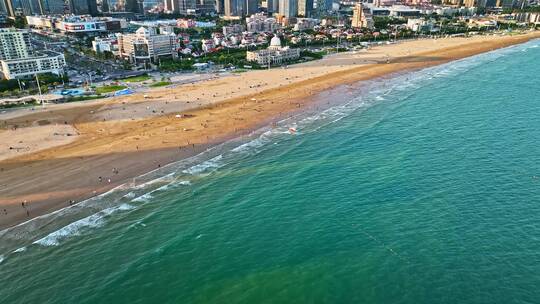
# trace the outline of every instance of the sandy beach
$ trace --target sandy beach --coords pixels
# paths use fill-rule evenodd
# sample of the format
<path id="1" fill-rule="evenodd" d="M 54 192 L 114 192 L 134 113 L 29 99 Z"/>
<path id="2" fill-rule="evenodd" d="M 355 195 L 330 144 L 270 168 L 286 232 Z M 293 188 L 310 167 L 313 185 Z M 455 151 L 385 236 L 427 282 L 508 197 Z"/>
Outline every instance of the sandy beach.
<path id="1" fill-rule="evenodd" d="M 396 73 L 424 68 L 523 42 L 540 37 L 540 31 L 527 34 L 508 36 L 480 36 L 469 38 L 426 39 L 405 41 L 395 44 L 377 46 L 365 51 L 330 55 L 321 60 L 274 69 L 251 71 L 189 84 L 153 89 L 133 95 L 83 103 L 50 105 L 43 109 L 23 109 L 0 114 L 0 230 L 29 219 L 67 206 L 71 203 L 80 201 L 124 183 L 139 175 L 183 158 L 197 154 L 209 147 L 270 124 L 310 105 L 316 95 L 333 88 Z"/>

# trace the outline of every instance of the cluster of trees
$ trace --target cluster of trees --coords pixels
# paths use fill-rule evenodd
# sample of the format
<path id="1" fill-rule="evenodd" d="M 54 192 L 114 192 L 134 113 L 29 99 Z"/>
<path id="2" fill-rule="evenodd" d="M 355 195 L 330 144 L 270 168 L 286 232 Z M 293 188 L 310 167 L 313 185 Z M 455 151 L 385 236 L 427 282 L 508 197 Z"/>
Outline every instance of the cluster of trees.
<path id="1" fill-rule="evenodd" d="M 18 81 L 13 79 L 9 80 L 5 79 L 1 80 L 0 81 L 0 92 L 18 90 L 19 88 Z"/>
<path id="2" fill-rule="evenodd" d="M 96 58 L 96 59 L 105 60 L 114 60 L 115 58 L 114 54 L 112 52 L 108 51 L 100 52 L 96 52 L 92 51 L 92 56 Z"/>
<path id="3" fill-rule="evenodd" d="M 63 82 L 67 83 L 69 79 L 68 79 L 67 75 L 58 76 L 54 74 L 50 73 L 40 74 L 38 77 L 41 87 L 42 92 L 44 93 L 48 91 L 48 86 L 52 85 L 55 86 L 59 85 Z M 2 93 L 2 96 L 17 96 L 23 94 L 20 90 L 19 83 L 16 79 L 7 80 L 0 80 L 0 93 Z M 25 90 L 30 94 L 34 94 L 38 92 L 37 84 L 35 78 L 29 78 L 20 80 L 20 84 L 23 90 Z"/>
<path id="4" fill-rule="evenodd" d="M 300 52 L 300 56 L 303 57 L 309 57 L 315 59 L 322 59 L 325 54 L 325 52 L 314 52 L 307 50 L 303 50 Z"/>
<path id="5" fill-rule="evenodd" d="M 326 39 L 322 39 L 307 41 L 297 44 L 293 44 L 288 41 L 286 42 L 293 48 L 297 48 L 305 46 L 325 46 L 329 47 L 337 45 L 338 39 L 334 38 L 329 35 L 326 35 Z M 387 40 L 395 37 L 390 34 L 379 34 L 376 38 L 372 32 L 364 32 L 360 39 L 354 38 L 348 41 L 342 38 L 340 41 L 340 44 L 349 42 L 353 44 L 360 42 L 378 41 L 382 41 Z M 397 36 L 399 38 L 408 38 L 414 35 L 411 31 L 400 31 Z"/>
<path id="6" fill-rule="evenodd" d="M 26 28 L 27 24 L 26 19 L 24 16 L 16 16 L 14 20 L 10 18 L 7 19 L 8 25 L 16 28 L 22 29 Z"/>
<path id="7" fill-rule="evenodd" d="M 69 81 L 67 74 L 59 75 L 54 74 L 50 73 L 45 73 L 47 74 L 42 74 L 38 76 L 41 85 L 58 85 L 62 83 L 68 83 Z"/>
<path id="8" fill-rule="evenodd" d="M 252 68 L 260 68 L 257 64 L 246 60 L 246 49 L 231 49 L 227 50 L 221 50 L 217 52 L 205 54 L 203 57 L 195 57 L 187 55 L 178 60 L 166 59 L 161 60 L 159 66 L 160 71 L 167 72 L 182 70 L 188 71 L 193 69 L 193 64 L 197 63 L 210 62 L 221 65 L 240 67 L 247 65 L 252 66 Z"/>
<path id="9" fill-rule="evenodd" d="M 175 34 L 185 33 L 190 35 L 191 39 L 210 39 L 213 33 L 220 30 L 220 27 L 215 26 L 217 27 L 199 28 L 186 28 L 188 29 L 180 28 L 176 28 L 175 26 L 174 30 Z"/>
<path id="10" fill-rule="evenodd" d="M 401 18 L 386 17 L 382 16 L 384 17 L 375 16 L 374 19 L 374 24 L 375 28 L 379 30 L 384 29 L 388 29 L 390 25 L 398 25 L 406 23 L 406 20 Z"/>
<path id="11" fill-rule="evenodd" d="M 198 17 L 197 20 L 200 21 L 216 22 L 216 27 L 198 28 L 186 28 L 188 29 L 180 28 L 174 28 L 175 34 L 186 33 L 190 35 L 192 39 L 210 39 L 213 32 L 221 32 L 223 27 L 226 26 L 237 23 L 244 23 L 242 22 L 225 20 L 215 17 L 205 16 L 207 17 Z"/>
<path id="12" fill-rule="evenodd" d="M 159 66 L 159 70 L 163 72 L 172 72 L 180 70 L 187 71 L 192 70 L 193 68 L 193 64 L 195 63 L 191 58 L 187 58 L 187 59 L 178 60 L 166 59 L 161 60 Z"/>
<path id="13" fill-rule="evenodd" d="M 203 61 L 211 61 L 218 64 L 226 65 L 230 65 L 238 67 L 242 67 L 245 65 L 253 65 L 253 63 L 246 61 L 246 49 L 230 49 L 228 50 L 222 50 L 218 52 L 206 54 L 203 58 L 202 56 Z"/>

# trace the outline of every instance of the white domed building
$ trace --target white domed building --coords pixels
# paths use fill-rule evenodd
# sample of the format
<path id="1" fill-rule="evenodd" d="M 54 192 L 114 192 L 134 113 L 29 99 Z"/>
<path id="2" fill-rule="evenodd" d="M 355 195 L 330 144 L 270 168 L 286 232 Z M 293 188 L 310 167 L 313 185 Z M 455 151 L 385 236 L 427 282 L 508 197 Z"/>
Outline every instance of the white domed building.
<path id="1" fill-rule="evenodd" d="M 280 38 L 276 35 L 270 40 L 270 46 L 266 50 L 250 51 L 246 52 L 246 59 L 249 61 L 256 62 L 260 65 L 267 66 L 273 65 L 277 65 L 300 58 L 300 53 L 299 49 L 292 49 L 288 47 L 282 47 Z"/>
<path id="2" fill-rule="evenodd" d="M 276 35 L 271 39 L 269 49 L 275 49 L 277 50 L 281 49 L 281 42 L 280 38 Z"/>

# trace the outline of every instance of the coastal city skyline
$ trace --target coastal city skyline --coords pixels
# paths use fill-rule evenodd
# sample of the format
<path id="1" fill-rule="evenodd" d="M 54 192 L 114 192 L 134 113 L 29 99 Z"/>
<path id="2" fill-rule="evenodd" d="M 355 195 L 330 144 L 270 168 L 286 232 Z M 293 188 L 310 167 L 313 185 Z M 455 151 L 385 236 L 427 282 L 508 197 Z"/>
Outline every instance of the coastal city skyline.
<path id="1" fill-rule="evenodd" d="M 91 77 L 96 82 L 103 79 L 103 70 L 77 71 L 77 65 L 70 63 L 70 56 L 78 54 L 104 66 L 123 66 L 125 76 L 136 75 L 135 70 L 167 70 L 170 61 L 183 70 L 206 68 L 224 65 L 233 68 L 259 68 L 273 65 L 249 52 L 249 48 L 259 49 L 267 46 L 272 37 L 278 37 L 288 47 L 300 50 L 297 55 L 274 60 L 275 64 L 320 58 L 320 54 L 332 50 L 361 48 L 378 41 L 404 39 L 421 36 L 468 35 L 504 29 L 531 29 L 540 24 L 540 15 L 535 9 L 535 1 L 499 1 L 493 2 L 479 1 L 446 2 L 442 3 L 381 1 L 367 2 L 340 2 L 286 1 L 266 2 L 240 1 L 187 3 L 167 2 L 162 6 L 144 7 L 143 2 L 129 3 L 109 10 L 109 2 L 100 3 L 99 8 L 93 1 L 74 1 L 64 4 L 49 2 L 24 3 L 6 0 L 0 8 L 0 22 L 4 22 L 5 48 L 10 40 L 17 41 L 19 35 L 25 36 L 25 43 L 17 46 L 25 50 L 23 55 L 2 58 L 4 78 L 13 80 L 46 73 L 68 78 L 71 69 L 77 79 L 87 78 L 83 81 L 88 86 Z M 238 54 L 244 48 L 247 52 L 243 62 L 239 62 Z M 222 62 L 205 59 L 207 54 L 221 58 Z M 167 14 L 181 14 L 175 18 L 166 18 Z M 50 59 L 39 59 L 45 52 Z M 16 29 L 11 27 L 14 23 L 18 24 Z M 236 55 L 229 55 L 232 49 Z M 282 56 L 277 53 L 271 56 Z"/>

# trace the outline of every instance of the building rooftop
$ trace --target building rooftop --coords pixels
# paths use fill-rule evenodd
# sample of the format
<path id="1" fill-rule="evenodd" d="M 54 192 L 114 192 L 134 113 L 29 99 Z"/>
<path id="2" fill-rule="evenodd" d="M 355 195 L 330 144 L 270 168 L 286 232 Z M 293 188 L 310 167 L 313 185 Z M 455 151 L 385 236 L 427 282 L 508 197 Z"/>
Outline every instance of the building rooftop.
<path id="1" fill-rule="evenodd" d="M 30 57 L 13 59 L 5 60 L 1 60 L 7 63 L 13 62 L 17 62 L 27 60 L 33 60 L 41 58 L 47 58 L 60 56 L 62 55 L 61 53 L 49 50 L 40 50 L 31 55 Z"/>

